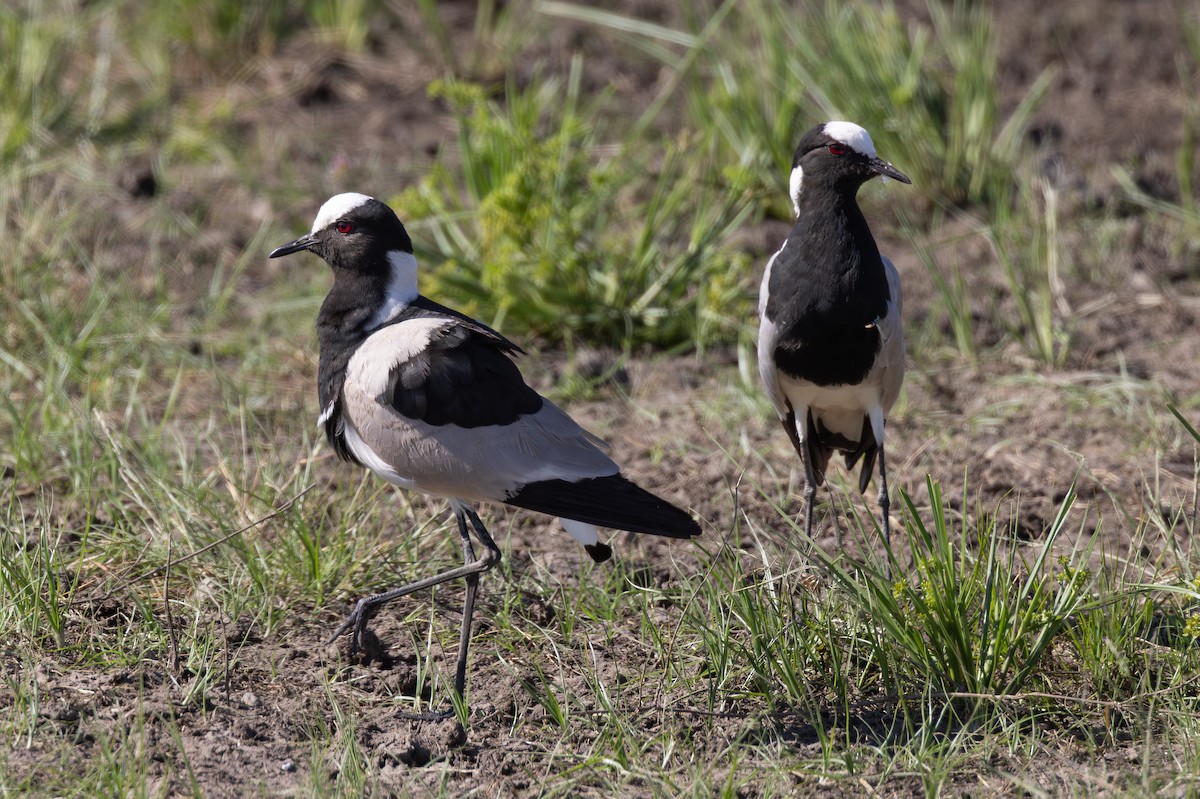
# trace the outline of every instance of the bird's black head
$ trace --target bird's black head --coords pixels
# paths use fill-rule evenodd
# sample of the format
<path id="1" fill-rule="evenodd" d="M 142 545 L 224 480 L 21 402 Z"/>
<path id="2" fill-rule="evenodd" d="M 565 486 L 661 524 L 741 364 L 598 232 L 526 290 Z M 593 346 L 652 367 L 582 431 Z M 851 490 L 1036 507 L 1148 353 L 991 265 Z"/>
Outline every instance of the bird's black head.
<path id="1" fill-rule="evenodd" d="M 308 250 L 322 257 L 332 268 L 363 272 L 388 272 L 393 253 L 411 255 L 413 251 L 411 240 L 404 227 L 390 207 L 375 199 L 358 193 L 344 193 L 332 197 L 319 210 L 310 233 L 272 251 L 268 257 L 275 258 L 303 250 Z"/>
<path id="2" fill-rule="evenodd" d="M 878 176 L 884 176 L 910 185 L 911 180 L 897 169 L 877 156 L 873 143 L 867 131 L 853 122 L 831 121 L 814 127 L 804 135 L 795 153 L 790 180 L 790 193 L 798 212 L 800 191 L 805 186 L 820 186 L 853 195 L 864 182 Z"/>

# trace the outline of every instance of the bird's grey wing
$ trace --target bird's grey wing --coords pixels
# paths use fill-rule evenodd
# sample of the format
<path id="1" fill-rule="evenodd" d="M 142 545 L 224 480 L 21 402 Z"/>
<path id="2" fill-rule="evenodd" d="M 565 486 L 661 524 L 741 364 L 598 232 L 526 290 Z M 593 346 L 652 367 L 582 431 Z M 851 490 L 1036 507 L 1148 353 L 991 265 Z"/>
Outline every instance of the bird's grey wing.
<path id="1" fill-rule="evenodd" d="M 883 260 L 889 288 L 889 300 L 887 314 L 879 323 L 881 338 L 881 350 L 879 362 L 881 370 L 881 403 L 885 412 L 890 409 L 898 397 L 905 370 L 905 347 L 901 315 L 902 307 L 902 291 L 899 275 L 893 263 L 884 256 Z"/>
<path id="2" fill-rule="evenodd" d="M 779 251 L 772 255 L 767 264 L 760 287 L 759 310 L 760 322 L 757 346 L 757 355 L 760 378 L 767 394 L 779 418 L 786 419 L 791 409 L 783 389 L 779 381 L 779 372 L 775 362 L 774 354 L 778 339 L 778 326 L 769 318 L 768 309 L 769 283 L 774 262 L 787 245 L 786 239 Z"/>
<path id="3" fill-rule="evenodd" d="M 461 319 L 434 316 L 404 320 L 375 332 L 359 348 L 349 363 L 343 393 L 348 427 L 348 443 L 360 461 L 393 482 L 432 493 L 465 499 L 502 501 L 524 485 L 541 480 L 573 480 L 617 474 L 617 467 L 598 447 L 601 442 L 581 428 L 567 414 L 528 386 L 508 355 L 504 340 L 482 326 L 465 325 Z"/>
<path id="4" fill-rule="evenodd" d="M 881 256 L 884 267 L 888 285 L 890 301 L 896 306 L 898 312 L 902 312 L 902 290 L 900 278 L 897 270 L 892 261 L 885 256 Z"/>

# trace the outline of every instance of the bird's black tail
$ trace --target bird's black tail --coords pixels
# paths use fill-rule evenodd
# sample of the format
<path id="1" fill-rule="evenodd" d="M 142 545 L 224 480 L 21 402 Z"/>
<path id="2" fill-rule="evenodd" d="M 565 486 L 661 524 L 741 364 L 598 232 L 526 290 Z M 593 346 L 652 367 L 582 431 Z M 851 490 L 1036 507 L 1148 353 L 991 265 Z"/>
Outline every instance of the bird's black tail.
<path id="1" fill-rule="evenodd" d="M 675 538 L 690 538 L 700 535 L 701 530 L 697 522 L 685 511 L 645 490 L 618 474 L 604 477 L 584 479 L 574 482 L 556 479 L 530 483 L 506 500 L 506 504 L 603 527 Z"/>
<path id="2" fill-rule="evenodd" d="M 862 458 L 862 465 L 859 480 L 860 492 L 865 493 L 873 475 L 878 449 L 869 418 L 864 415 L 862 432 L 859 441 L 853 441 L 840 434 L 829 431 L 813 415 L 810 408 L 808 415 L 805 443 L 801 443 L 796 432 L 794 412 L 788 414 L 783 423 L 799 456 L 805 455 L 800 450 L 802 446 L 807 448 L 809 461 L 812 465 L 816 487 L 823 485 L 829 461 L 835 451 L 843 452 L 847 470 L 852 472 L 857 462 Z"/>

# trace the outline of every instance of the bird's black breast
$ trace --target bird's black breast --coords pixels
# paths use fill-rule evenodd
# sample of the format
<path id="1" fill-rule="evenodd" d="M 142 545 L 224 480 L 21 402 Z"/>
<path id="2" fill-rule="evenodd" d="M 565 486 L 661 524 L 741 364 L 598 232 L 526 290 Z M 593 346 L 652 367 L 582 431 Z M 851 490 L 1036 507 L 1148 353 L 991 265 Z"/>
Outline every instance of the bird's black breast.
<path id="1" fill-rule="evenodd" d="M 853 385 L 863 381 L 874 364 L 882 343 L 876 322 L 886 317 L 890 295 L 883 263 L 864 221 L 860 230 L 853 225 L 813 224 L 800 220 L 772 264 L 765 313 L 778 331 L 773 355 L 776 367 L 789 376 L 822 386 Z"/>
<path id="2" fill-rule="evenodd" d="M 340 459 L 355 463 L 360 463 L 349 448 L 345 435 L 345 420 L 342 393 L 347 367 L 355 348 L 364 338 L 337 335 L 332 331 L 321 329 L 321 353 L 318 375 L 318 398 L 323 420 L 322 427 L 329 443 Z"/>

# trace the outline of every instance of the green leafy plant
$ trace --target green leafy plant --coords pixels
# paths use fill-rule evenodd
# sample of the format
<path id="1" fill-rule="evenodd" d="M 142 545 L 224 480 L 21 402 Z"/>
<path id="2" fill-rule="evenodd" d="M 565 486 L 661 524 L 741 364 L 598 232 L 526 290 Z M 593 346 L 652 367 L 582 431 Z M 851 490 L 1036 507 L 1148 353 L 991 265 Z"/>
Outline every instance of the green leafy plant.
<path id="1" fill-rule="evenodd" d="M 667 151 L 659 163 L 656 149 L 603 145 L 598 103 L 583 107 L 579 90 L 580 64 L 577 60 L 565 85 L 555 79 L 540 79 L 524 89 L 509 85 L 504 106 L 489 101 L 481 87 L 454 83 L 433 86 L 454 105 L 458 122 L 463 193 L 447 167 L 435 168 L 428 178 L 396 199 L 396 205 L 411 224 L 432 283 L 429 294 L 490 317 L 496 324 L 556 339 L 575 337 L 595 343 L 692 347 L 734 337 L 748 311 L 741 259 L 726 249 L 726 241 L 751 212 L 745 180 L 732 190 L 704 190 L 717 182 L 716 169 L 691 158 L 688 138 L 662 142 Z"/>

